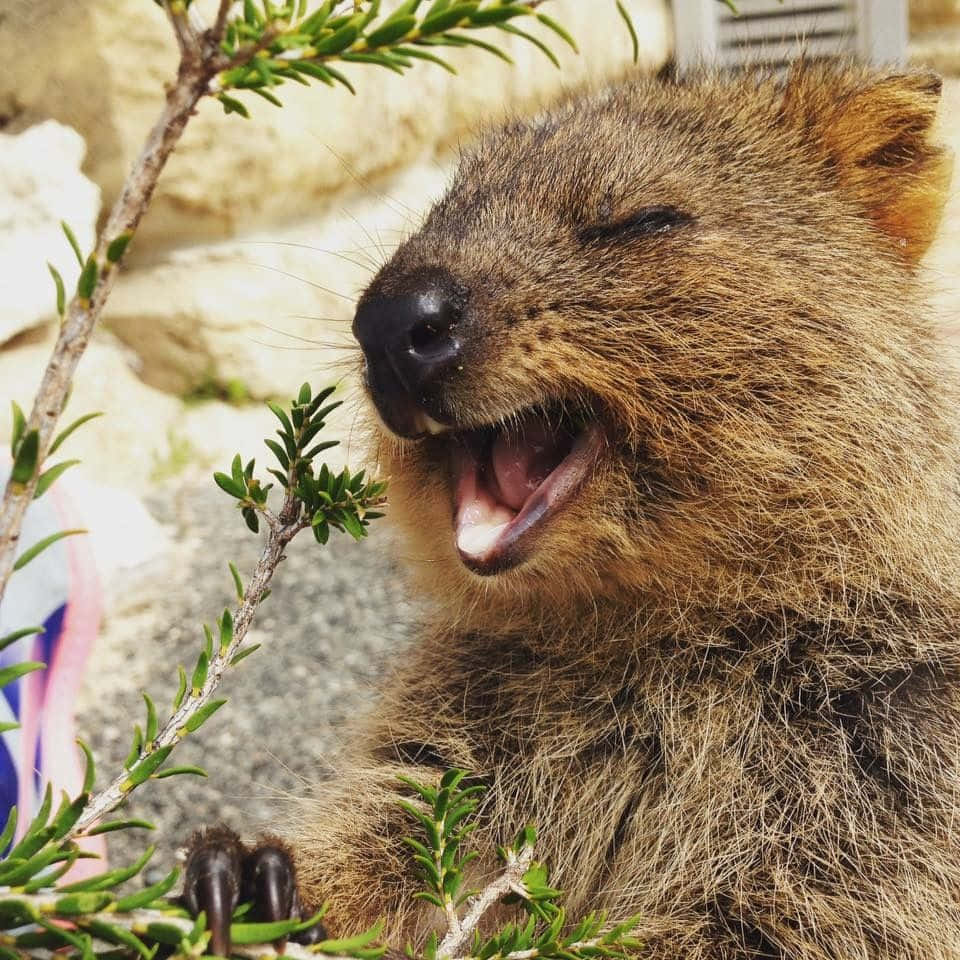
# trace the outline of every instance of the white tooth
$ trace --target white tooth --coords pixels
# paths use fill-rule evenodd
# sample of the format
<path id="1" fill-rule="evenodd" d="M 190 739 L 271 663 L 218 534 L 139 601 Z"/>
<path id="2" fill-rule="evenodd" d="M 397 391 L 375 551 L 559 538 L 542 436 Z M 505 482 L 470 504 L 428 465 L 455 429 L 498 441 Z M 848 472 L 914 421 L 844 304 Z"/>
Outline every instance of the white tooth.
<path id="1" fill-rule="evenodd" d="M 450 427 L 441 424 L 425 413 L 420 413 L 419 426 L 430 434 L 435 436 L 449 431 Z"/>
<path id="2" fill-rule="evenodd" d="M 498 524 L 479 523 L 462 527 L 458 532 L 457 541 L 459 550 L 472 557 L 481 557 L 493 547 L 510 522 Z"/>

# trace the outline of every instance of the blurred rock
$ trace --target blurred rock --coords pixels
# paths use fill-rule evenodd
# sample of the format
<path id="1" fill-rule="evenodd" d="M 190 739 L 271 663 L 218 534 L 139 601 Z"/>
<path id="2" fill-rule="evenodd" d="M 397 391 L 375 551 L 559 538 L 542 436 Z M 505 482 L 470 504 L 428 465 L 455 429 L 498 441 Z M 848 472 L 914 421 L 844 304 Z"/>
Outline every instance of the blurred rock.
<path id="1" fill-rule="evenodd" d="M 245 236 L 239 240 L 175 250 L 158 263 L 129 271 L 120 278 L 104 315 L 108 326 L 141 357 L 144 381 L 162 390 L 182 394 L 213 387 L 238 391 L 244 398 L 284 395 L 305 379 L 332 381 L 355 366 L 356 353 L 349 332 L 354 301 L 373 272 L 444 187 L 448 174 L 438 163 L 420 163 L 380 185 L 380 193 L 352 190 L 343 200 L 350 213 Z"/>
<path id="2" fill-rule="evenodd" d="M 527 108 L 591 77 L 611 77 L 630 67 L 631 45 L 612 0 L 555 0 L 549 11 L 577 37 L 583 55 L 576 57 L 557 36 L 549 38 L 564 67 L 558 71 L 529 43 L 491 30 L 487 37 L 511 52 L 514 68 L 477 49 L 448 51 L 461 76 L 453 77 L 434 65 L 419 64 L 403 81 L 390 72 L 365 65 L 345 65 L 358 91 L 355 99 L 344 89 L 313 89 L 287 83 L 282 92 L 284 107 L 279 110 L 251 96 L 252 121 L 224 117 L 217 102 L 203 103 L 169 164 L 131 254 L 143 260 L 184 242 L 208 242 L 324 210 L 354 178 L 386 173 L 461 136 L 481 119 Z M 51 116 L 72 124 L 86 137 L 89 147 L 88 172 L 104 191 L 105 204 L 111 204 L 161 106 L 164 86 L 175 74 L 175 45 L 160 8 L 143 0 L 99 0 L 66 4 L 59 0 L 5 0 L 0 38 L 0 110 L 17 126 Z M 665 0 L 628 0 L 640 39 L 640 69 L 654 69 L 663 63 L 670 45 L 670 18 Z M 24 49 L 42 45 L 44 57 L 24 56 Z"/>
<path id="3" fill-rule="evenodd" d="M 56 316 L 55 288 L 47 266 L 48 260 L 60 271 L 68 292 L 74 288 L 81 268 L 60 226 L 61 219 L 70 225 L 84 253 L 93 248 L 94 228 L 100 205 L 100 190 L 79 171 L 86 151 L 83 139 L 75 130 L 53 121 L 45 121 L 16 134 L 0 134 L 0 299 L 4 305 L 0 317 L 0 344 Z"/>
<path id="4" fill-rule="evenodd" d="M 135 368 L 136 357 L 112 337 L 101 333 L 96 335 L 78 367 L 69 404 L 61 422 L 64 426 L 83 414 L 102 410 L 106 415 L 87 424 L 73 434 L 61 450 L 65 458 L 80 458 L 98 482 L 145 491 L 159 458 L 164 456 L 181 407 L 179 401 L 144 384 L 137 375 Z M 0 351 L 0 438 L 6 442 L 10 428 L 8 412 L 11 400 L 16 400 L 28 412 L 52 346 L 52 330 L 47 335 Z"/>

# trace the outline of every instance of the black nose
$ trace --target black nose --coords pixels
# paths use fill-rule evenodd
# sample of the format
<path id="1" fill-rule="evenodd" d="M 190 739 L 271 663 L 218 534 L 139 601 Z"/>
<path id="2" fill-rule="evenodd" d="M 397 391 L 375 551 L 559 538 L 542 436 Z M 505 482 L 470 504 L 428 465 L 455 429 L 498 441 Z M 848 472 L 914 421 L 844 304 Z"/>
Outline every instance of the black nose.
<path id="1" fill-rule="evenodd" d="M 428 412 L 432 418 L 437 416 L 437 392 L 445 375 L 457 366 L 462 354 L 462 343 L 457 329 L 463 312 L 463 294 L 444 277 L 431 277 L 410 284 L 410 290 L 400 295 L 374 295 L 362 300 L 353 323 L 353 332 L 366 356 L 368 386 L 380 412 L 389 425 L 399 433 L 410 435 L 419 433 L 417 411 Z"/>
<path id="2" fill-rule="evenodd" d="M 414 395 L 445 372 L 459 358 L 461 347 L 456 335 L 456 326 L 460 316 L 460 307 L 444 289 L 434 284 L 402 296 L 374 297 L 362 303 L 355 316 L 353 331 L 371 364 L 388 363 L 407 391 Z"/>

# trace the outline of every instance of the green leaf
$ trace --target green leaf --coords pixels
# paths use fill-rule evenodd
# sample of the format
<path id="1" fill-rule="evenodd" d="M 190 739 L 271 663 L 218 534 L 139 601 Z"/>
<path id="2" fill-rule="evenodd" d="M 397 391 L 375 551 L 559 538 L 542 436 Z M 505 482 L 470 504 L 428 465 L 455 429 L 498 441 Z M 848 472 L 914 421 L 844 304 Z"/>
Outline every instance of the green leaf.
<path id="1" fill-rule="evenodd" d="M 422 42 L 438 45 L 461 47 L 466 46 L 473 46 L 483 50 L 511 65 L 515 62 L 507 52 L 496 46 L 481 40 L 475 36 L 448 34 L 425 38 Z"/>
<path id="2" fill-rule="evenodd" d="M 17 449 L 11 474 L 11 481 L 17 484 L 26 485 L 33 477 L 37 467 L 39 448 L 39 433 L 37 429 L 33 429 L 26 432 L 22 437 Z"/>
<path id="3" fill-rule="evenodd" d="M 380 937 L 384 922 L 378 921 L 373 927 L 362 933 L 355 936 L 346 938 L 325 940 L 315 945 L 312 949 L 321 953 L 339 955 L 350 955 L 372 943 Z"/>
<path id="4" fill-rule="evenodd" d="M 0 853 L 5 850 L 8 845 L 13 838 L 18 820 L 18 812 L 16 807 L 11 807 L 3 830 L 0 834 Z"/>
<path id="5" fill-rule="evenodd" d="M 132 238 L 132 232 L 125 232 L 120 234 L 112 240 L 108 246 L 106 254 L 107 260 L 111 263 L 115 264 L 121 260 Z"/>
<path id="6" fill-rule="evenodd" d="M 275 922 L 253 923 L 235 923 L 230 926 L 230 939 L 233 944 L 239 945 L 268 943 L 275 940 L 286 937 L 302 928 L 301 922 L 293 920 L 284 920 Z"/>
<path id="7" fill-rule="evenodd" d="M 366 63 L 386 67 L 394 72 L 402 75 L 403 69 L 397 64 L 385 53 L 345 52 L 340 57 L 346 62 L 355 62 Z"/>
<path id="8" fill-rule="evenodd" d="M 263 441 L 274 454 L 281 466 L 282 470 L 289 470 L 290 461 L 283 447 L 273 439 L 268 438 Z"/>
<path id="9" fill-rule="evenodd" d="M 173 749 L 173 744 L 155 750 L 142 756 L 129 772 L 129 776 L 125 782 L 130 790 L 148 780 L 169 756 Z"/>
<path id="10" fill-rule="evenodd" d="M 72 529 L 70 530 L 61 531 L 44 538 L 26 550 L 16 561 L 13 568 L 15 571 L 21 569 L 42 552 L 54 543 L 69 536 L 88 533 L 85 529 Z"/>
<path id="11" fill-rule="evenodd" d="M 417 47 L 404 46 L 402 47 L 395 47 L 393 52 L 401 55 L 435 63 L 452 75 L 456 75 L 457 71 L 451 64 L 439 57 Z"/>
<path id="12" fill-rule="evenodd" d="M 199 656 L 191 681 L 191 686 L 192 696 L 199 696 L 206 681 L 209 667 L 209 657 L 207 651 L 203 650 Z"/>
<path id="13" fill-rule="evenodd" d="M 71 467 L 81 462 L 79 459 L 72 459 L 57 464 L 41 473 L 38 479 L 34 494 L 34 499 L 37 499 L 43 495 L 63 473 Z"/>
<path id="14" fill-rule="evenodd" d="M 233 630 L 234 626 L 232 616 L 229 610 L 225 610 L 219 621 L 220 651 L 221 655 L 226 651 L 233 640 Z"/>
<path id="15" fill-rule="evenodd" d="M 55 831 L 53 841 L 59 840 L 66 836 L 80 818 L 89 800 L 89 795 L 86 791 L 76 797 L 57 817 L 53 824 Z"/>
<path id="16" fill-rule="evenodd" d="M 35 671 L 45 669 L 46 665 L 41 662 L 29 661 L 25 661 L 0 669 L 0 688 L 27 674 Z"/>
<path id="17" fill-rule="evenodd" d="M 147 745 L 152 744 L 157 735 L 158 727 L 158 722 L 155 704 L 152 699 L 146 692 L 141 692 L 146 706 L 147 716 L 144 733 L 144 740 Z"/>
<path id="18" fill-rule="evenodd" d="M 231 562 L 228 562 L 228 566 L 234 583 L 236 595 L 239 601 L 242 602 L 244 598 L 244 590 L 242 581 L 238 570 L 235 564 Z"/>
<path id="19" fill-rule="evenodd" d="M 242 509 L 241 513 L 248 528 L 254 533 L 259 533 L 259 519 L 255 510 L 249 507 L 246 507 Z"/>
<path id="20" fill-rule="evenodd" d="M 108 821 L 85 831 L 84 836 L 93 836 L 128 829 L 142 829 L 155 830 L 155 825 L 146 820 L 138 819 L 130 819 L 128 820 Z"/>
<path id="21" fill-rule="evenodd" d="M 78 280 L 77 289 L 78 296 L 85 300 L 90 299 L 96 287 L 99 276 L 99 266 L 95 254 L 91 254 L 84 265 Z"/>
<path id="22" fill-rule="evenodd" d="M 632 45 L 632 58 L 634 63 L 638 62 L 639 56 L 639 39 L 631 16 L 623 4 L 622 0 L 616 0 L 616 5 L 619 13 L 626 26 L 630 36 Z M 735 10 L 730 0 L 726 0 L 733 10 Z"/>
<path id="23" fill-rule="evenodd" d="M 271 401 L 267 401 L 267 406 L 280 421 L 283 427 L 284 431 L 292 437 L 295 432 L 289 418 L 283 408 Z"/>
<path id="24" fill-rule="evenodd" d="M 331 87 L 335 86 L 335 81 L 330 71 L 324 66 L 307 61 L 291 61 L 290 66 L 293 71 L 307 75 L 319 80 Z"/>
<path id="25" fill-rule="evenodd" d="M 12 413 L 12 420 L 13 424 L 11 442 L 11 455 L 15 456 L 26 427 L 26 418 L 21 408 L 15 401 L 11 401 Z"/>
<path id="26" fill-rule="evenodd" d="M 469 17 L 471 27 L 479 27 L 492 26 L 523 15 L 530 15 L 531 9 L 525 6 L 495 5 L 496 6 L 480 8 Z"/>
<path id="27" fill-rule="evenodd" d="M 509 23 L 498 24 L 500 30 L 519 36 L 523 38 L 536 47 L 545 55 L 556 68 L 560 69 L 561 66 L 560 61 L 548 45 L 532 34 L 517 27 Z"/>
<path id="28" fill-rule="evenodd" d="M 454 4 L 445 9 L 427 16 L 421 24 L 420 31 L 422 36 L 445 32 L 459 25 L 475 12 L 479 6 L 479 2 L 463 2 Z"/>
<path id="29" fill-rule="evenodd" d="M 4 861 L 0 862 L 0 869 L 17 860 L 26 860 L 31 857 L 52 838 L 54 831 L 53 826 L 43 826 L 49 813 L 51 793 L 48 786 L 42 806 L 22 839 L 9 853 Z"/>
<path id="30" fill-rule="evenodd" d="M 144 907 L 168 893 L 175 886 L 180 872 L 175 868 L 162 880 L 142 890 L 121 898 L 116 901 L 115 907 L 117 912 L 126 913 Z"/>
<path id="31" fill-rule="evenodd" d="M 59 866 L 54 869 L 43 869 L 31 880 L 23 884 L 23 892 L 27 894 L 34 893 L 42 889 L 55 888 L 57 880 L 69 871 L 79 858 L 80 850 L 74 849 L 65 855 Z"/>
<path id="32" fill-rule="evenodd" d="M 222 92 L 218 94 L 216 99 L 220 102 L 224 109 L 224 113 L 228 115 L 232 113 L 236 113 L 245 118 L 250 119 L 250 114 L 246 106 L 240 101 Z"/>
<path id="33" fill-rule="evenodd" d="M 95 918 L 85 918 L 82 922 L 83 927 L 91 933 L 106 942 L 128 947 L 144 960 L 152 960 L 155 951 L 149 948 L 132 932 L 120 926 L 111 924 Z"/>
<path id="34" fill-rule="evenodd" d="M 155 940 L 163 944 L 178 947 L 183 939 L 183 931 L 180 926 L 173 924 L 160 921 L 148 922 L 144 929 L 139 932 L 149 940 Z"/>
<path id="35" fill-rule="evenodd" d="M 183 701 L 187 688 L 187 677 L 185 669 L 182 665 L 178 665 L 179 684 L 178 689 L 173 700 L 173 710 L 175 711 L 179 709 Z"/>
<path id="36" fill-rule="evenodd" d="M 134 728 L 134 733 L 131 748 L 124 762 L 125 769 L 130 770 L 142 753 L 143 741 L 143 733 L 138 723 Z"/>
<path id="37" fill-rule="evenodd" d="M 85 762 L 83 785 L 81 789 L 84 793 L 88 793 L 92 790 L 95 779 L 95 764 L 91 749 L 82 739 L 76 737 L 76 742 L 84 754 Z M 0 846 L 1 851 L 3 846 Z"/>
<path id="38" fill-rule="evenodd" d="M 48 261 L 47 266 L 51 276 L 55 285 L 56 302 L 56 309 L 58 316 L 63 317 L 65 312 L 66 302 L 66 296 L 65 285 L 62 276 L 53 264 Z"/>
<path id="39" fill-rule="evenodd" d="M 365 538 L 367 534 L 366 530 L 361 520 L 353 513 L 346 510 L 341 512 L 343 526 L 347 533 L 351 535 L 355 541 L 359 541 Z"/>
<path id="40" fill-rule="evenodd" d="M 71 894 L 57 899 L 53 904 L 53 909 L 58 916 L 78 916 L 98 912 L 114 901 L 112 895 L 105 892 L 84 892 Z"/>
<path id="41" fill-rule="evenodd" d="M 353 22 L 358 18 L 352 18 L 349 22 L 324 39 L 315 43 L 315 48 L 319 56 L 327 56 L 340 53 L 353 44 L 359 36 L 360 28 L 358 22 Z"/>
<path id="42" fill-rule="evenodd" d="M 369 34 L 366 38 L 367 45 L 372 48 L 395 43 L 412 30 L 417 24 L 417 16 L 409 15 L 407 16 L 391 17 L 381 26 Z"/>
<path id="43" fill-rule="evenodd" d="M 226 698 L 208 703 L 186 721 L 185 728 L 188 732 L 193 732 L 196 730 L 226 702 Z"/>
<path id="44" fill-rule="evenodd" d="M 249 656 L 262 646 L 260 643 L 256 643 L 244 648 L 234 655 L 230 662 L 230 666 L 235 666 L 241 662 L 244 659 Z"/>
<path id="45" fill-rule="evenodd" d="M 204 769 L 194 765 L 183 765 L 169 768 L 155 774 L 153 779 L 163 779 L 172 776 L 188 774 L 206 778 L 208 775 Z"/>
<path id="46" fill-rule="evenodd" d="M 315 517 L 312 526 L 313 532 L 316 540 L 320 545 L 324 545 L 329 541 L 330 529 L 329 524 L 321 512 L 317 516 L 319 520 Z"/>
<path id="47" fill-rule="evenodd" d="M 536 15 L 537 19 L 561 38 L 574 52 L 579 54 L 579 49 L 577 44 L 573 37 L 564 27 L 545 13 L 539 12 Z"/>
<path id="48" fill-rule="evenodd" d="M 23 637 L 45 633 L 45 628 L 41 626 L 29 627 L 20 629 L 9 634 L 0 639 L 0 650 L 6 649 L 10 645 Z"/>
<path id="49" fill-rule="evenodd" d="M 273 105 L 277 107 L 283 107 L 282 101 L 278 97 L 267 90 L 259 87 L 249 87 L 249 91 L 254 94 L 259 96 Z"/>
<path id="50" fill-rule="evenodd" d="M 66 222 L 61 220 L 60 225 L 70 245 L 74 252 L 80 267 L 83 268 L 84 264 L 84 258 L 77 240 L 72 230 Z"/>
<path id="51" fill-rule="evenodd" d="M 93 419 L 103 416 L 103 412 L 93 412 L 80 417 L 59 433 L 53 442 L 48 452 L 48 457 L 53 455 L 66 439 L 79 427 Z"/>

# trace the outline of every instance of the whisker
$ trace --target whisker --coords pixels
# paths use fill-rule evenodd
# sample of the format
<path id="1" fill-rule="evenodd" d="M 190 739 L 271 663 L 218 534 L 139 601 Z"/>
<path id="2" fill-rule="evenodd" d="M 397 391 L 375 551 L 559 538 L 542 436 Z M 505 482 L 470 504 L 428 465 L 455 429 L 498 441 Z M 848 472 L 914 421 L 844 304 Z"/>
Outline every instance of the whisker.
<path id="1" fill-rule="evenodd" d="M 352 318 L 348 317 L 339 317 L 319 316 L 295 314 L 286 315 L 291 319 L 296 319 L 313 321 L 323 323 L 335 324 L 352 322 Z"/>
<path id="2" fill-rule="evenodd" d="M 299 341 L 308 344 L 319 344 L 324 342 L 272 327 L 265 322 L 259 321 L 258 325 L 280 336 Z M 324 322 L 333 322 L 325 318 L 321 318 L 308 316 L 292 315 L 288 315 L 290 319 L 314 320 Z"/>
<path id="3" fill-rule="evenodd" d="M 354 259 L 341 252 L 318 247 L 309 244 L 290 241 L 266 240 L 246 240 L 238 242 L 244 244 L 272 245 L 285 246 L 307 250 L 338 258 L 370 272 L 374 269 L 369 263 Z"/>
<path id="4" fill-rule="evenodd" d="M 357 185 L 391 207 L 396 213 L 413 218 L 418 213 L 402 202 L 382 193 L 371 186 L 370 181 L 361 176 L 351 164 L 329 144 L 323 144 L 326 148 L 340 163 Z M 401 209 L 392 205 L 397 204 Z"/>
<path id="5" fill-rule="evenodd" d="M 287 277 L 304 283 L 312 287 L 334 296 L 341 298 L 352 304 L 356 304 L 356 297 L 352 297 L 339 292 L 303 277 L 290 273 L 279 268 L 264 264 L 255 263 L 250 261 L 238 260 L 229 260 L 225 261 L 245 266 L 250 266 L 268 270 Z"/>
<path id="6" fill-rule="evenodd" d="M 324 350 L 347 351 L 351 348 L 347 345 L 337 344 L 332 341 L 306 341 L 309 346 L 291 345 L 280 345 L 252 338 L 248 338 L 248 342 L 276 351 L 296 351 L 307 352 Z"/>

